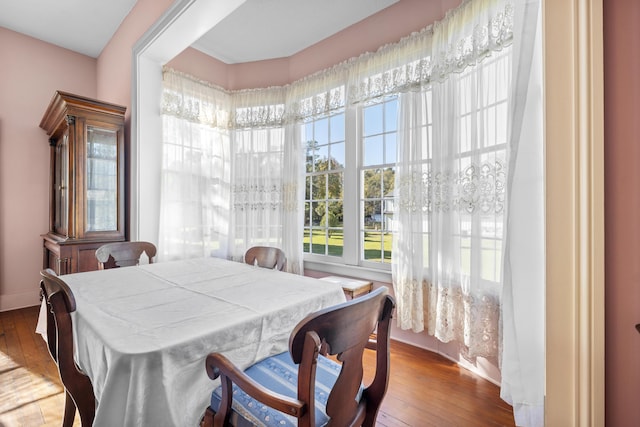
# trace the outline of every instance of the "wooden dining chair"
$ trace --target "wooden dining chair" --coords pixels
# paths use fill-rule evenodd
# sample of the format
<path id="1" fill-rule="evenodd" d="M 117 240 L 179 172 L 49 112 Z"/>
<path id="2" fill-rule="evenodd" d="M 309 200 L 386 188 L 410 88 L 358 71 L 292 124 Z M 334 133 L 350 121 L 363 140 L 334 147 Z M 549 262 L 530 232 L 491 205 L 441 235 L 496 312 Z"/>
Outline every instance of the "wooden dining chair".
<path id="1" fill-rule="evenodd" d="M 276 269 L 283 272 L 286 268 L 287 260 L 284 251 L 276 247 L 260 246 L 254 246 L 247 250 L 244 257 L 246 263 L 252 265 L 257 265 L 265 268 Z"/>
<path id="2" fill-rule="evenodd" d="M 54 271 L 50 269 L 41 271 L 41 295 L 47 306 L 47 341 L 50 354 L 57 366 L 60 377 L 65 390 L 65 405 L 63 419 L 63 427 L 72 427 L 77 407 L 80 417 L 82 426 L 91 426 L 94 420 L 96 403 L 91 382 L 75 363 L 71 313 L 76 310 L 76 303 L 72 292 L 64 281 L 57 277 Z"/>
<path id="3" fill-rule="evenodd" d="M 138 265 L 141 256 L 143 252 L 147 255 L 149 264 L 153 262 L 153 258 L 156 254 L 156 246 L 149 242 L 139 241 L 133 241 L 131 242 L 118 242 L 106 244 L 101 246 L 96 250 L 95 255 L 99 263 L 99 269 L 105 269 L 122 267 Z"/>
<path id="4" fill-rule="evenodd" d="M 206 372 L 211 379 L 221 378 L 221 385 L 212 392 L 211 402 L 203 418 L 202 427 L 233 425 L 237 427 L 255 425 L 278 426 L 295 425 L 308 427 L 328 425 L 337 426 L 374 426 L 378 411 L 387 389 L 389 374 L 389 342 L 390 322 L 395 303 L 384 286 L 369 294 L 313 313 L 297 324 L 289 339 L 289 351 L 268 358 L 243 371 L 239 369 L 221 353 L 210 353 L 206 360 Z M 363 386 L 363 352 L 370 344 L 369 336 L 377 326 L 377 332 L 375 376 L 369 385 Z"/>

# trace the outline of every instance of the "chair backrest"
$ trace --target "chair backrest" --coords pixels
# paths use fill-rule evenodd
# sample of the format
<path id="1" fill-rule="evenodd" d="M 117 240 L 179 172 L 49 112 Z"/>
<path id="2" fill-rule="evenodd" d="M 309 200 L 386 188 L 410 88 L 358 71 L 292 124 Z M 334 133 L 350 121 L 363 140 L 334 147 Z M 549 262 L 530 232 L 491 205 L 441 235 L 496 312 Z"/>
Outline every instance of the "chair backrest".
<path id="1" fill-rule="evenodd" d="M 148 262 L 153 263 L 153 258 L 156 254 L 156 246 L 149 242 L 139 241 L 133 241 L 131 242 L 118 242 L 106 244 L 101 246 L 96 250 L 95 254 L 99 264 L 99 269 L 105 269 L 122 267 L 138 265 L 141 256 L 144 251 L 148 257 Z"/>
<path id="2" fill-rule="evenodd" d="M 276 269 L 280 271 L 284 271 L 286 267 L 286 262 L 287 262 L 285 254 L 281 249 L 275 247 L 261 246 L 255 246 L 248 249 L 245 254 L 245 263 L 252 265 L 257 265 L 265 268 Z"/>
<path id="3" fill-rule="evenodd" d="M 41 295 L 47 305 L 47 338 L 49 351 L 58 368 L 59 374 L 66 392 L 74 401 L 70 404 L 77 406 L 83 426 L 92 426 L 95 412 L 95 399 L 91 382 L 89 378 L 79 370 L 74 360 L 74 348 L 71 313 L 76 310 L 76 303 L 72 292 L 64 281 L 57 276 L 52 269 L 41 270 Z M 69 409 L 65 406 L 65 425 L 71 425 L 75 412 L 75 407 Z M 67 396 L 66 406 L 70 403 Z"/>
<path id="4" fill-rule="evenodd" d="M 389 350 L 390 322 L 395 305 L 394 299 L 389 295 L 386 287 L 380 287 L 369 294 L 314 313 L 308 316 L 299 323 L 290 336 L 289 348 L 293 361 L 299 365 L 298 384 L 298 399 L 304 401 L 308 406 L 308 414 L 315 414 L 315 360 L 320 350 L 334 356 L 342 363 L 342 368 L 337 380 L 329 395 L 325 410 L 331 421 L 330 425 L 340 426 L 349 425 L 364 425 L 373 426 L 381 403 L 387 389 L 389 374 Z M 365 348 L 370 348 L 370 336 L 376 329 L 376 370 L 374 379 L 364 390 L 360 399 L 358 397 L 363 378 L 363 355 Z"/>

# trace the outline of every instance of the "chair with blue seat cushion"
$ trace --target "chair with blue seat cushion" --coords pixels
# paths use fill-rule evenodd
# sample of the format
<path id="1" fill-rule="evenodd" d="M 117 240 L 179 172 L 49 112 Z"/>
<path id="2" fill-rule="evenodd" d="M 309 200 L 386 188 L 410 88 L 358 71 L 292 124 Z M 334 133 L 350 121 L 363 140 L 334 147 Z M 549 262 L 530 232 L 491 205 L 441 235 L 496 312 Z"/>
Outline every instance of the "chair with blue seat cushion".
<path id="1" fill-rule="evenodd" d="M 297 397 L 297 377 L 298 367 L 294 364 L 289 352 L 284 352 L 257 363 L 245 371 L 246 375 L 274 392 L 293 398 Z M 297 426 L 297 418 L 282 413 L 266 405 L 256 401 L 234 384 L 233 389 L 233 411 L 231 415 L 231 424 L 238 427 L 251 427 L 265 424 L 265 420 L 269 420 L 279 426 Z M 329 393 L 333 387 L 339 374 L 341 365 L 330 359 L 320 355 L 317 363 L 315 394 L 316 399 L 315 416 L 315 426 L 327 425 L 328 419 L 325 409 Z M 218 409 L 222 398 L 222 387 L 217 387 L 212 394 L 211 407 Z M 238 413 L 242 414 L 239 418 Z"/>
<path id="2" fill-rule="evenodd" d="M 210 353 L 206 361 L 206 370 L 211 379 L 221 378 L 221 385 L 212 392 L 211 404 L 205 413 L 202 426 L 237 426 L 349 426 L 353 425 L 374 426 L 379 407 L 386 392 L 389 375 L 389 336 L 390 320 L 395 303 L 384 286 L 367 295 L 311 314 L 298 323 L 290 337 L 288 352 L 273 356 L 255 364 L 243 372 L 221 353 Z M 363 383 L 363 353 L 371 344 L 370 335 L 375 329 L 378 335 L 375 343 L 376 359 L 376 371 L 372 382 L 365 387 Z"/>

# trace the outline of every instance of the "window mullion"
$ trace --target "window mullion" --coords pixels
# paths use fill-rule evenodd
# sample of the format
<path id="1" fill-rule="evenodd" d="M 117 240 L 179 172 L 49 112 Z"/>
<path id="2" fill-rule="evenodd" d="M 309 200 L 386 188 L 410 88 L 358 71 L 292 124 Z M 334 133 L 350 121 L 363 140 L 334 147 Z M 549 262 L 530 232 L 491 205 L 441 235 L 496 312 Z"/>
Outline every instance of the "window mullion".
<path id="1" fill-rule="evenodd" d="M 359 139 L 358 130 L 359 116 L 358 109 L 354 107 L 348 107 L 345 111 L 345 162 L 347 166 L 344 172 L 344 243 L 343 262 L 348 265 L 358 265 L 359 259 L 359 245 L 358 230 L 360 229 L 359 220 L 359 176 L 358 172 L 359 166 Z"/>

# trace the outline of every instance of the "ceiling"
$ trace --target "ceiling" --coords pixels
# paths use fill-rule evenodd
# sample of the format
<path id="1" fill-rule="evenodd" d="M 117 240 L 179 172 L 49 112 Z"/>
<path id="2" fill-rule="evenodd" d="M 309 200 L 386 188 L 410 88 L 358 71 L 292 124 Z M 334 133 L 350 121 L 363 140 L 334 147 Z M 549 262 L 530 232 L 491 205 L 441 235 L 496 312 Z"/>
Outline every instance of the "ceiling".
<path id="1" fill-rule="evenodd" d="M 289 57 L 298 52 L 393 4 L 399 0 L 248 0 L 195 43 L 193 47 L 228 64 L 285 57 Z"/>
<path id="2" fill-rule="evenodd" d="M 248 0 L 194 44 L 193 47 L 228 64 L 285 57 L 292 55 L 391 5 L 400 0 Z M 0 26 L 92 57 L 97 58 L 124 19 L 134 6 L 137 0 L 13 0 L 0 0 Z"/>
<path id="3" fill-rule="evenodd" d="M 138 0 L 0 0 L 0 26 L 95 58 L 99 56 L 103 48 L 111 38 L 123 20 Z"/>

